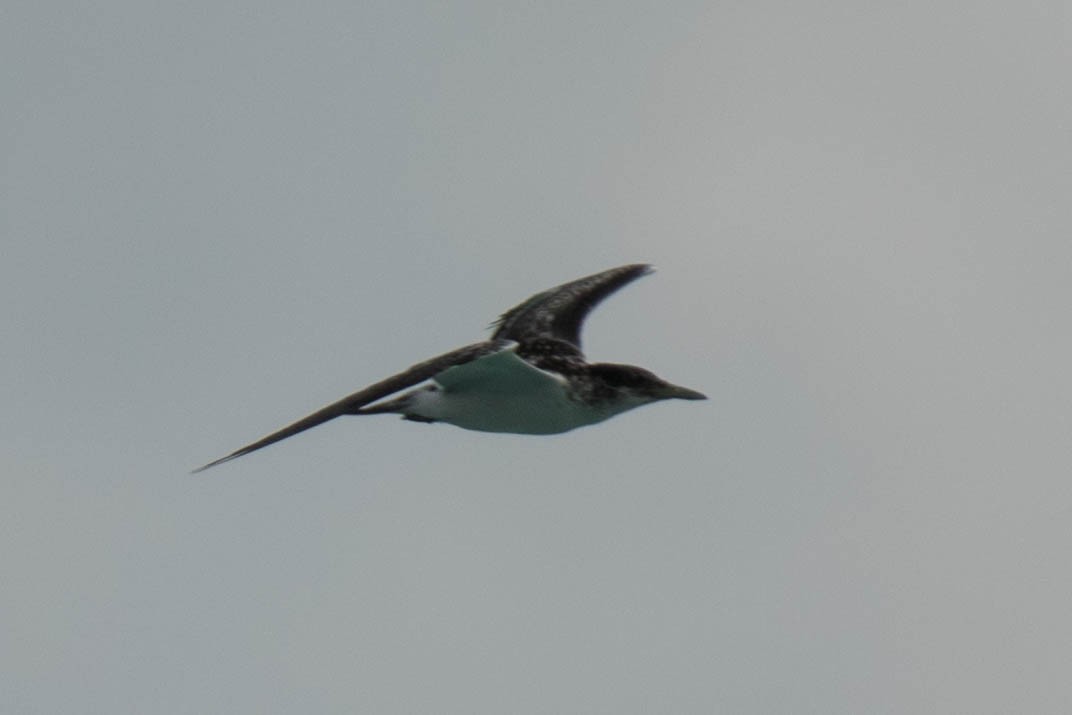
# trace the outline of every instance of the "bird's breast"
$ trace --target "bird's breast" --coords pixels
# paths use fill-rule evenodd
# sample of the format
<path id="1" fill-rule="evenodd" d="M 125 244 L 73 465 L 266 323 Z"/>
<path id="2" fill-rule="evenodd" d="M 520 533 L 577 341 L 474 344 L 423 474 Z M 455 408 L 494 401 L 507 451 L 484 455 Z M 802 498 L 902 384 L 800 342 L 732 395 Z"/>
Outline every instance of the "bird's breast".
<path id="1" fill-rule="evenodd" d="M 610 416 L 601 410 L 595 410 L 571 398 L 564 383 L 551 383 L 518 391 L 505 391 L 497 389 L 481 389 L 480 385 L 464 390 L 431 389 L 415 394 L 407 412 L 422 418 L 445 422 L 465 429 L 489 432 L 528 434 L 552 434 L 564 432 L 603 420 Z"/>

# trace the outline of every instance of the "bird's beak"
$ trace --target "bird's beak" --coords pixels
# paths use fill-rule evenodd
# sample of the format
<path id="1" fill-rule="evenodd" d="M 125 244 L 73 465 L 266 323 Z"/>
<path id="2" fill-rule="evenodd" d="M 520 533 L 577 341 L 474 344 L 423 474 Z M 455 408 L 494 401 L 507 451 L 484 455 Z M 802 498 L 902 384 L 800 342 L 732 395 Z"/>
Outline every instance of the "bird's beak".
<path id="1" fill-rule="evenodd" d="M 668 384 L 663 393 L 663 399 L 705 400 L 707 399 L 706 395 L 694 390 L 679 386 Z"/>

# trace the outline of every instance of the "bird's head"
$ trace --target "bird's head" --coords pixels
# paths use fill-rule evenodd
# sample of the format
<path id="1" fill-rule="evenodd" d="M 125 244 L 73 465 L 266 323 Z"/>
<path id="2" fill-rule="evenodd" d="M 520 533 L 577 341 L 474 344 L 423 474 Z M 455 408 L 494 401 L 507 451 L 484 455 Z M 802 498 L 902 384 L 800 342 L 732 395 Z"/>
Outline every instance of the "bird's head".
<path id="1" fill-rule="evenodd" d="M 646 369 L 628 365 L 604 363 L 590 365 L 591 375 L 599 381 L 607 397 L 624 398 L 634 403 L 634 406 L 669 399 L 700 400 L 707 399 L 705 395 L 697 391 L 667 382 Z"/>

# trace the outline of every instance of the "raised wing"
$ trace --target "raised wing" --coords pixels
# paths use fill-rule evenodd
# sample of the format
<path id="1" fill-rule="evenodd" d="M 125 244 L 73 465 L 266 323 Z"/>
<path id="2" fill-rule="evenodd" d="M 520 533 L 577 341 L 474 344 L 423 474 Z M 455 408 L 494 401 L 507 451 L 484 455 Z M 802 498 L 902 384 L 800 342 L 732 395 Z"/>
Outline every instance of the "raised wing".
<path id="1" fill-rule="evenodd" d="M 580 349 L 580 333 L 583 322 L 589 312 L 604 299 L 627 284 L 655 270 L 648 264 L 632 264 L 608 270 L 570 282 L 540 293 L 504 313 L 494 325 L 495 329 L 492 339 L 505 339 L 523 342 L 540 338 L 551 338 L 565 341 Z"/>
<path id="2" fill-rule="evenodd" d="M 359 414 L 360 408 L 398 391 L 410 387 L 430 378 L 451 367 L 463 364 L 501 350 L 511 344 L 507 341 L 493 339 L 460 348 L 419 363 L 402 372 L 367 387 L 317 411 L 300 420 L 238 450 L 192 471 L 196 473 L 250 453 L 345 414 Z"/>

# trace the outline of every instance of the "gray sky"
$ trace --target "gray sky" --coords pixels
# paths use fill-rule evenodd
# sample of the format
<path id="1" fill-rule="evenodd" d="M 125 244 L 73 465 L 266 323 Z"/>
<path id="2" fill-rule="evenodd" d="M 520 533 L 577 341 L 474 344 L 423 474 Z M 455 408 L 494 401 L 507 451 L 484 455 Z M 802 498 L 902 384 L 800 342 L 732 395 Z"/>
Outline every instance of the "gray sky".
<path id="1" fill-rule="evenodd" d="M 1068 713 L 1072 707 L 1070 414 L 1072 410 L 1069 9 L 1063 2 L 444 3 L 7 3 L 0 16 L 0 215 L 3 358 L 0 362 L 0 711 L 7 713 Z M 384 418 L 342 419 L 194 478 L 186 471 L 412 362 L 478 338 L 495 315 L 534 292 L 599 269 L 647 260 L 660 268 L 596 312 L 585 336 L 590 358 L 639 364 L 711 396 L 707 403 L 662 403 L 571 434 L 545 438 L 481 434 Z"/>

